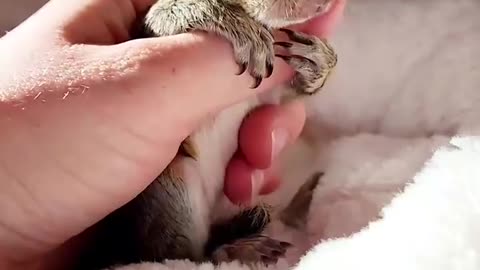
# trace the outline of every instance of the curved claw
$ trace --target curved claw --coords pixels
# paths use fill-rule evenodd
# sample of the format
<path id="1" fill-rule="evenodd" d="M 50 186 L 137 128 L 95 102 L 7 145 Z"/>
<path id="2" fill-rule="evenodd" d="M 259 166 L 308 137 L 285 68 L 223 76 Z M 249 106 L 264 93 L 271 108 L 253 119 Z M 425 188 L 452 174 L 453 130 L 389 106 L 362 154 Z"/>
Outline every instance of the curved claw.
<path id="1" fill-rule="evenodd" d="M 289 42 L 277 41 L 279 42 L 274 42 L 274 46 L 275 45 L 281 46 L 286 48 L 290 48 L 294 45 L 293 44 Z"/>
<path id="2" fill-rule="evenodd" d="M 282 28 L 278 29 L 278 30 L 287 34 L 288 35 L 290 35 L 294 33 L 294 31 L 286 28 Z"/>
<path id="3" fill-rule="evenodd" d="M 279 29 L 279 30 L 287 34 L 287 35 L 292 41 L 300 43 L 307 45 L 314 45 L 314 42 L 308 37 L 303 34 L 289 29 L 283 28 Z"/>
<path id="4" fill-rule="evenodd" d="M 269 78 L 273 73 L 273 68 L 274 68 L 272 63 L 268 63 L 266 64 L 267 72 L 265 78 Z"/>
<path id="5" fill-rule="evenodd" d="M 262 81 L 263 80 L 261 76 L 254 76 L 254 80 L 255 80 L 254 84 L 249 88 L 254 89 L 258 88 Z"/>
<path id="6" fill-rule="evenodd" d="M 247 67 L 248 64 L 246 63 L 238 63 L 239 69 L 239 71 L 235 74 L 237 75 L 241 75 L 246 71 Z"/>

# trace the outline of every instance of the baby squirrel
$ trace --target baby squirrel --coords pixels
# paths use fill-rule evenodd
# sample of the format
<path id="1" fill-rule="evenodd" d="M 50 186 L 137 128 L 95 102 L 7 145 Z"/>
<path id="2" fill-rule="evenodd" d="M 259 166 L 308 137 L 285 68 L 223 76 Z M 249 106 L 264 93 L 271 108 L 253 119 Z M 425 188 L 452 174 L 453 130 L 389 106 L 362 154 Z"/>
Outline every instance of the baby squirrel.
<path id="1" fill-rule="evenodd" d="M 215 34 L 227 39 L 232 44 L 235 60 L 239 66 L 239 75 L 247 71 L 255 79 L 252 88 L 257 88 L 264 78 L 268 78 L 273 72 L 274 57 L 278 56 L 291 65 L 296 72 L 292 81 L 281 88 L 229 107 L 188 137 L 183 143 L 178 154 L 165 170 L 138 196 L 97 224 L 98 234 L 93 247 L 80 260 L 80 270 L 95 269 L 149 261 L 161 262 L 168 259 L 187 259 L 198 262 L 209 260 L 215 263 L 236 260 L 246 263 L 275 263 L 291 244 L 266 237 L 261 234 L 271 219 L 271 208 L 260 203 L 253 207 L 241 207 L 229 217 L 222 216 L 222 207 L 226 205 L 233 209 L 223 194 L 223 185 L 226 166 L 237 148 L 238 129 L 244 117 L 253 107 L 266 103 L 279 103 L 288 98 L 298 98 L 316 93 L 322 88 L 330 72 L 337 63 L 337 55 L 326 40 L 282 28 L 294 24 L 304 22 L 326 11 L 334 0 L 159 0 L 151 6 L 142 21 L 142 37 L 159 37 L 199 30 Z M 289 205 L 279 216 L 288 226 L 298 224 L 306 216 L 312 194 L 321 174 L 315 175 L 302 186 Z M 288 35 L 289 41 L 275 42 L 272 32 L 274 28 Z M 286 53 L 275 54 L 274 46 L 279 46 Z"/>

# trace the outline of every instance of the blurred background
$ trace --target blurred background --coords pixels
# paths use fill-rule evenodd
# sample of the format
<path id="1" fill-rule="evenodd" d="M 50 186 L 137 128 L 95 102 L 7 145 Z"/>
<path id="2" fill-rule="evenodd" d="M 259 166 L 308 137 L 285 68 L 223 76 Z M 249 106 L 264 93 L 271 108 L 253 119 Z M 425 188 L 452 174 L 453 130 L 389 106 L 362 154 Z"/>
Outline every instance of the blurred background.
<path id="1" fill-rule="evenodd" d="M 22 21 L 29 16 L 49 0 L 0 0 L 0 35 L 3 35 L 5 32 L 10 30 L 17 25 Z"/>

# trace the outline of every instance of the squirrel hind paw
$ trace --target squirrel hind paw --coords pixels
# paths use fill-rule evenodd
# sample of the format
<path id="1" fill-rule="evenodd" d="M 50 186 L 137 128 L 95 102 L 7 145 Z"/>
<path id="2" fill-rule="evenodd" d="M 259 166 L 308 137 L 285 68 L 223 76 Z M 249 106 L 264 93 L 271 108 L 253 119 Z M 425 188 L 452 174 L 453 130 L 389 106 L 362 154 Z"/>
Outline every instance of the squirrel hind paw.
<path id="1" fill-rule="evenodd" d="M 288 42 L 276 42 L 275 45 L 283 47 L 287 53 L 286 55 L 277 54 L 276 56 L 281 58 L 291 66 L 297 72 L 292 82 L 293 88 L 301 95 L 310 95 L 315 94 L 325 86 L 326 82 L 337 65 L 338 58 L 336 52 L 326 39 L 286 29 L 281 29 L 282 32 L 286 33 L 290 41 Z"/>
<path id="2" fill-rule="evenodd" d="M 253 265 L 261 263 L 265 265 L 276 264 L 280 258 L 284 258 L 288 248 L 292 246 L 290 243 L 276 240 L 264 235 L 255 235 L 250 237 L 239 239 L 230 244 L 226 244 L 221 246 L 212 253 L 212 260 L 215 264 L 219 264 L 225 262 L 239 261 L 241 264 Z"/>

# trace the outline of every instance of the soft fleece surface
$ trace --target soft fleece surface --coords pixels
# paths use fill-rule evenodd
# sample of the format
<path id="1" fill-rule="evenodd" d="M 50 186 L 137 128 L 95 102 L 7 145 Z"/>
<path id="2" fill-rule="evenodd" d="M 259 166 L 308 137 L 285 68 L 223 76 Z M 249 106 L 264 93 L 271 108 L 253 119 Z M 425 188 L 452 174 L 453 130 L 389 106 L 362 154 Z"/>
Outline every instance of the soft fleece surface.
<path id="1" fill-rule="evenodd" d="M 428 0 L 416 1 L 350 0 L 344 22 L 333 41 L 339 53 L 340 61 L 336 75 L 322 94 L 313 102 L 308 132 L 309 140 L 300 143 L 287 152 L 283 188 L 267 200 L 273 202 L 283 203 L 311 172 L 320 169 L 326 172 L 321 185 L 316 189 L 307 229 L 298 232 L 286 230 L 278 223 L 268 232 L 280 239 L 292 241 L 298 248 L 289 252 L 287 261 L 282 261 L 272 269 L 343 269 L 476 270 L 480 269 L 480 137 L 476 137 L 480 129 L 480 0 Z M 122 267 L 117 270 L 214 269 L 210 264 L 197 266 L 191 263 L 174 261 L 166 264 L 145 264 Z M 247 269 L 234 263 L 223 265 L 219 269 Z"/>

